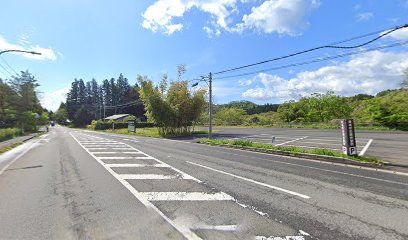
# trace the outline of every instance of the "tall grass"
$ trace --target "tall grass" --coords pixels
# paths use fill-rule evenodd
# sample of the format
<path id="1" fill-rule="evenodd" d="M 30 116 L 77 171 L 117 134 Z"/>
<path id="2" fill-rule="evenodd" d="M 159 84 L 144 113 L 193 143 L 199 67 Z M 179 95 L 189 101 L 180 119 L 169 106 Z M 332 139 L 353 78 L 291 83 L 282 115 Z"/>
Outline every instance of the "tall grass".
<path id="1" fill-rule="evenodd" d="M 5 129 L 0 129 L 0 142 L 3 141 L 7 141 L 5 140 L 11 139 L 18 136 L 22 134 L 21 129 L 15 128 L 7 128 Z"/>

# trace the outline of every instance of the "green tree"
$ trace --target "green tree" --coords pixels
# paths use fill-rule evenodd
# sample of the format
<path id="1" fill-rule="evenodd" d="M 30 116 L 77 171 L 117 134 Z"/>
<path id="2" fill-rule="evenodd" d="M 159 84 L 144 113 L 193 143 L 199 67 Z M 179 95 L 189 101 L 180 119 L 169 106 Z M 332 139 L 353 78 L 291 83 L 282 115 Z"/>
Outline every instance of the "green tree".
<path id="1" fill-rule="evenodd" d="M 199 118 L 202 111 L 205 105 L 205 90 L 200 90 L 193 92 L 188 88 L 188 81 L 171 82 L 168 89 L 162 93 L 158 86 L 154 86 L 153 82 L 146 77 L 138 76 L 138 80 L 140 85 L 140 97 L 144 104 L 147 116 L 149 120 L 156 123 L 159 127 L 160 133 L 163 135 L 178 134 L 190 132 Z"/>
<path id="2" fill-rule="evenodd" d="M 42 112 L 40 115 L 40 119 L 39 117 L 38 122 L 40 125 L 44 125 L 47 124 L 49 120 L 48 116 L 48 112 L 44 112 L 46 111 Z"/>
<path id="3" fill-rule="evenodd" d="M 240 125 L 244 123 L 246 119 L 246 111 L 242 109 L 232 108 L 223 108 L 218 111 L 218 112 L 214 114 L 214 123 L 217 125 Z"/>
<path id="4" fill-rule="evenodd" d="M 12 127 L 15 126 L 16 122 L 16 114 L 15 103 L 17 100 L 17 95 L 15 91 L 6 83 L 1 79 L 0 80 L 0 128 Z"/>
<path id="5" fill-rule="evenodd" d="M 36 130 L 36 128 L 31 126 L 33 122 L 30 115 L 43 111 L 38 98 L 36 89 L 39 85 L 37 81 L 33 75 L 28 71 L 21 71 L 19 75 L 11 77 L 13 78 L 10 81 L 10 85 L 13 90 L 17 96 L 14 104 L 16 112 L 16 120 L 20 127 L 24 129 L 29 131 Z M 27 123 L 30 126 L 26 126 Z"/>
<path id="6" fill-rule="evenodd" d="M 57 122 L 58 124 L 65 125 L 67 124 L 68 117 L 68 114 L 66 108 L 66 104 L 65 104 L 62 102 L 59 107 L 57 111 L 55 112 L 53 116 L 56 123 Z"/>
<path id="7" fill-rule="evenodd" d="M 73 121 L 73 124 L 78 127 L 82 127 L 87 125 L 91 123 L 92 121 L 92 114 L 89 113 L 85 107 L 86 106 L 81 106 L 77 111 L 75 114 Z"/>

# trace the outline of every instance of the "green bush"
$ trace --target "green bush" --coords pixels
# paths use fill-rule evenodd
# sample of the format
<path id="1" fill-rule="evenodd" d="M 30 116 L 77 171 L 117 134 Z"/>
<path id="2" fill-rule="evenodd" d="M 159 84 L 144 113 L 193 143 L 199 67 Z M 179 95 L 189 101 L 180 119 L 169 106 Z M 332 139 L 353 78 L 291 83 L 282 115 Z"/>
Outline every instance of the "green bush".
<path id="1" fill-rule="evenodd" d="M 21 129 L 15 128 L 8 128 L 6 129 L 0 129 L 0 141 L 3 141 L 14 138 L 15 137 L 21 135 Z"/>

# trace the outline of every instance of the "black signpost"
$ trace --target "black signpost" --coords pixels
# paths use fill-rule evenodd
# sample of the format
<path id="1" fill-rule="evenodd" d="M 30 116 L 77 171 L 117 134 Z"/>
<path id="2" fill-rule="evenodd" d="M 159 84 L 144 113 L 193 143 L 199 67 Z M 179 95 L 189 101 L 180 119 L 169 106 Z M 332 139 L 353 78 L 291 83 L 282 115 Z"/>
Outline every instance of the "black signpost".
<path id="1" fill-rule="evenodd" d="M 343 153 L 348 155 L 351 156 L 356 156 L 357 154 L 357 149 L 355 135 L 354 123 L 353 119 L 343 119 L 345 120 L 341 120 L 342 141 L 342 149 Z"/>
<path id="2" fill-rule="evenodd" d="M 128 132 L 136 132 L 136 128 L 135 126 L 136 120 L 128 120 Z"/>

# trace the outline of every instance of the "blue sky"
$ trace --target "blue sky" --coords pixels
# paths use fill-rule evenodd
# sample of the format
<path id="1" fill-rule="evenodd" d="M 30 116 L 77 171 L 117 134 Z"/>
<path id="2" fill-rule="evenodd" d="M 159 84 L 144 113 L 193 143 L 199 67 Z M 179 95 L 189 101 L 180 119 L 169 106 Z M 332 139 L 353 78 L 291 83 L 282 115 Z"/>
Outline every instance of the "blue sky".
<path id="1" fill-rule="evenodd" d="M 101 0 L 35 0 L 6 0 L 1 3 L 2 13 L 0 17 L 0 49 L 17 48 L 39 50 L 44 54 L 40 57 L 17 54 L 3 54 L 0 60 L 0 78 L 7 78 L 16 71 L 27 69 L 35 75 L 41 85 L 41 101 L 45 107 L 55 111 L 74 78 L 81 78 L 87 81 L 96 78 L 99 82 L 106 78 L 117 77 L 121 72 L 134 84 L 137 74 L 147 75 L 158 82 L 162 74 L 168 73 L 171 79 L 175 78 L 177 64 L 184 63 L 189 67 L 185 79 L 191 79 L 204 74 L 263 60 L 403 24 L 408 23 L 408 0 L 367 1 L 291 0 L 269 0 L 265 1 L 249 0 L 164 0 L 154 1 L 122 0 L 113 1 Z M 402 69 L 408 68 L 408 52 L 405 46 L 370 52 L 318 63 L 288 68 L 240 77 L 214 80 L 214 96 L 216 103 L 245 99 L 259 103 L 284 101 L 315 92 L 334 91 L 338 94 L 351 95 L 358 93 L 374 94 L 381 90 L 397 87 L 402 78 Z M 340 50 L 323 50 L 283 61 L 230 74 L 242 73 L 344 53 Z M 403 29 L 365 48 L 373 47 L 408 40 L 408 30 Z M 344 44 L 352 45 L 370 39 L 364 38 Z"/>

